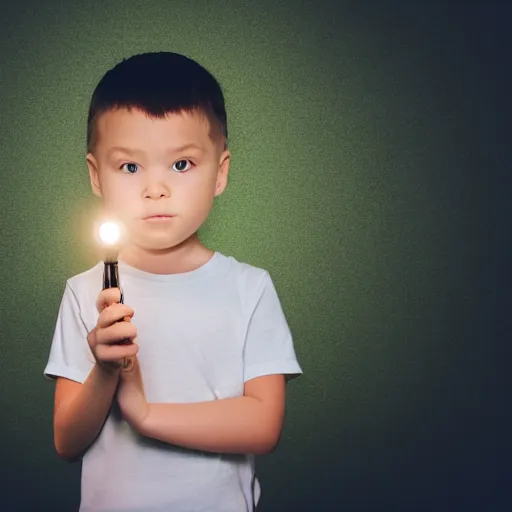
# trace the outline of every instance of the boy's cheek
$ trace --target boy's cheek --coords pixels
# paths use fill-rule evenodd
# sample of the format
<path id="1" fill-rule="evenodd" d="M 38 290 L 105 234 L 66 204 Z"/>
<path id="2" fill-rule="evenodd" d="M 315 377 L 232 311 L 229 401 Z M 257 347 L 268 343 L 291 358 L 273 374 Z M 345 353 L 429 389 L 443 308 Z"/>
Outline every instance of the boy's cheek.
<path id="1" fill-rule="evenodd" d="M 134 206 L 133 188 L 128 185 L 121 180 L 109 180 L 102 183 L 103 203 L 104 207 L 109 209 L 113 213 L 125 210 L 128 208 L 128 204 Z"/>
<path id="2" fill-rule="evenodd" d="M 103 198 L 103 207 L 107 215 L 118 216 L 123 213 L 124 208 L 122 202 L 113 198 L 108 193 L 104 193 Z"/>

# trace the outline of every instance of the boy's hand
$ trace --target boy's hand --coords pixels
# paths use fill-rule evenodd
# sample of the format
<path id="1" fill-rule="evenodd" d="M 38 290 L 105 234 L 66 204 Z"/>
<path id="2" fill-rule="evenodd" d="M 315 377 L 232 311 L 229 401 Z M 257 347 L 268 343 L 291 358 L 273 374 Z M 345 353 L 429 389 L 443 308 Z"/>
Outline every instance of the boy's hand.
<path id="1" fill-rule="evenodd" d="M 143 434 L 143 425 L 149 413 L 149 406 L 146 400 L 139 363 L 137 357 L 132 357 L 129 366 L 123 369 L 119 383 L 117 397 L 119 406 L 122 413 L 127 422 L 131 424 L 131 426 Z"/>
<path id="2" fill-rule="evenodd" d="M 137 330 L 130 320 L 133 315 L 133 310 L 129 306 L 119 303 L 121 291 L 117 288 L 109 288 L 101 291 L 97 299 L 96 306 L 100 314 L 96 326 L 87 337 L 90 348 L 97 362 L 106 368 L 114 370 L 119 369 L 123 363 L 123 359 L 135 356 L 138 350 L 138 345 L 132 342 L 137 334 Z"/>

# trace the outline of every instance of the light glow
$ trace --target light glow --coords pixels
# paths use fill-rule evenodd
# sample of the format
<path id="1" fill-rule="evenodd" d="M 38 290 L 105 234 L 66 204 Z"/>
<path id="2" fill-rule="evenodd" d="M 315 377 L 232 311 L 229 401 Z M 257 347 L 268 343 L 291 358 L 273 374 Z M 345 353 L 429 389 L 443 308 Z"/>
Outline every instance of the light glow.
<path id="1" fill-rule="evenodd" d="M 113 245 L 117 243 L 120 238 L 121 232 L 120 228 L 118 224 L 114 222 L 105 222 L 100 225 L 99 232 L 99 236 L 101 241 L 106 245 Z"/>

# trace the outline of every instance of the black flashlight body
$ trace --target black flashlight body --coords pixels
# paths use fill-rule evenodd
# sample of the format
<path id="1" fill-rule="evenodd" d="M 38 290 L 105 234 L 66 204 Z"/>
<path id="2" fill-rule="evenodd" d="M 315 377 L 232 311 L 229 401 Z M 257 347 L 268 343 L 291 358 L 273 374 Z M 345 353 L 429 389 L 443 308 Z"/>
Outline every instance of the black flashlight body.
<path id="1" fill-rule="evenodd" d="M 119 288 L 121 296 L 120 297 L 120 303 L 124 303 L 124 299 L 122 291 L 120 285 L 118 265 L 118 261 L 104 261 L 103 284 L 103 290 L 110 288 Z"/>
<path id="2" fill-rule="evenodd" d="M 119 272 L 118 267 L 118 262 L 111 259 L 107 259 L 109 260 L 104 261 L 103 284 L 103 290 L 110 288 L 119 288 L 120 292 L 120 299 L 119 303 L 124 304 L 124 298 L 122 290 L 120 286 Z M 130 339 L 126 339 L 119 342 L 118 344 L 123 345 L 130 344 L 132 343 Z M 126 316 L 125 320 L 130 321 L 130 319 Z"/>

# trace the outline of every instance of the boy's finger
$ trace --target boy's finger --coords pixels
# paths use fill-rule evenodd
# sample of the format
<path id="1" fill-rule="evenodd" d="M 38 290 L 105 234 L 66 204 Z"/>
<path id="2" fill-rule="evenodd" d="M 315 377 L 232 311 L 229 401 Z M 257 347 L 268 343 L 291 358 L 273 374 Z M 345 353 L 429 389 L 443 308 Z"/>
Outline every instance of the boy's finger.
<path id="1" fill-rule="evenodd" d="M 110 305 L 101 312 L 98 318 L 97 325 L 100 328 L 105 328 L 113 324 L 122 320 L 126 320 L 128 321 L 133 317 L 134 313 L 133 309 L 127 305 L 115 303 Z"/>
<path id="2" fill-rule="evenodd" d="M 98 346 L 96 352 L 96 356 L 100 361 L 107 362 L 114 362 L 118 361 L 121 362 L 124 358 L 128 358 L 132 357 L 137 354 L 139 347 L 135 344 L 128 345 L 104 345 Z"/>
<path id="3" fill-rule="evenodd" d="M 104 309 L 110 305 L 115 303 L 119 303 L 121 298 L 121 293 L 119 288 L 108 288 L 101 291 L 98 296 L 96 302 L 96 306 L 97 310 L 101 313 Z"/>
<path id="4" fill-rule="evenodd" d="M 118 322 L 111 326 L 104 329 L 97 329 L 96 336 L 97 345 L 110 344 L 115 344 L 127 339 L 131 341 L 137 336 L 137 329 L 131 322 Z"/>

